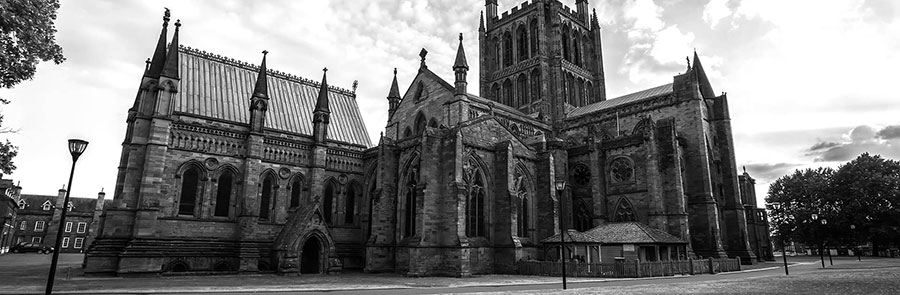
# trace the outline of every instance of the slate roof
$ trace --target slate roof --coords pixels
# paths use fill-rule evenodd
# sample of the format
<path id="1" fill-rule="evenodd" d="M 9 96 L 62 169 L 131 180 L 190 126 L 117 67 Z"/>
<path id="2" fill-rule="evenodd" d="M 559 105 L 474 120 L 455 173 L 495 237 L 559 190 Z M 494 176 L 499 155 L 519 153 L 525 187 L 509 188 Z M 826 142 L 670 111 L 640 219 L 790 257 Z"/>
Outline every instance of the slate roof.
<path id="1" fill-rule="evenodd" d="M 603 110 L 659 96 L 669 94 L 674 92 L 672 83 L 667 84 L 651 88 L 625 95 L 615 98 L 583 106 L 570 111 L 567 115 L 569 119 L 581 116 Z"/>
<path id="2" fill-rule="evenodd" d="M 179 72 L 181 77 L 180 88 L 175 101 L 174 111 L 241 124 L 249 124 L 250 98 L 254 88 L 258 72 L 257 66 L 182 46 L 179 50 Z M 267 70 L 270 103 L 266 116 L 266 128 L 289 133 L 312 135 L 312 113 L 316 102 L 320 84 L 311 80 L 271 70 Z M 330 112 L 331 110 L 328 139 L 368 147 L 372 145 L 355 99 L 355 94 L 342 88 L 329 87 Z"/>
<path id="3" fill-rule="evenodd" d="M 603 244 L 686 244 L 687 242 L 658 229 L 652 228 L 640 222 L 624 222 L 620 223 L 607 223 L 596 227 L 583 233 L 570 231 L 566 237 L 566 242 L 600 243 Z M 560 242 L 559 234 L 553 236 L 543 239 L 542 242 L 549 243 Z"/>
<path id="4" fill-rule="evenodd" d="M 19 198 L 25 200 L 26 204 L 26 210 L 42 210 L 42 205 L 48 200 L 55 205 L 57 196 L 49 195 L 42 195 L 22 194 Z M 70 197 L 70 201 L 73 205 L 73 212 L 92 212 L 94 211 L 97 199 L 89 198 L 82 198 Z M 105 200 L 104 206 L 111 204 L 111 200 Z"/>

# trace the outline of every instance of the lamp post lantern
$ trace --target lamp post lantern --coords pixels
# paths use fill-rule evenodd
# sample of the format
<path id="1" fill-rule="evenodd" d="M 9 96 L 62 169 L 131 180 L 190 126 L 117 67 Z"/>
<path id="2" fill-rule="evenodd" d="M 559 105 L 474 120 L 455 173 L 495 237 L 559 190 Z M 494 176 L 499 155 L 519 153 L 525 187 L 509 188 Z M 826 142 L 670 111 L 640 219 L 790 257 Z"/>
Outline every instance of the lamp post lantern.
<path id="1" fill-rule="evenodd" d="M 60 250 L 64 224 L 68 209 L 68 205 L 70 198 L 70 194 L 72 190 L 72 181 L 74 174 L 75 165 L 79 157 L 85 150 L 89 142 L 78 139 L 68 139 L 68 145 L 69 151 L 72 157 L 72 164 L 68 184 L 68 188 L 64 200 L 58 228 L 56 235 L 56 239 L 53 251 L 52 260 L 45 293 L 47 295 L 51 294 L 54 282 L 55 274 L 58 262 L 58 258 Z"/>
<path id="2" fill-rule="evenodd" d="M 824 240 L 821 236 L 821 226 L 819 226 L 819 228 L 816 232 L 820 239 L 820 245 L 819 249 L 820 257 L 822 268 L 825 268 L 824 261 L 824 255 L 823 250 L 824 244 Z M 820 219 L 819 218 L 818 214 L 813 213 L 810 218 L 814 221 L 818 221 Z M 827 222 L 824 218 L 821 220 L 821 224 L 823 225 L 827 223 Z"/>
<path id="3" fill-rule="evenodd" d="M 555 182 L 555 186 L 557 193 L 557 197 L 559 201 L 559 216 L 561 251 L 560 250 L 562 271 L 562 276 L 563 290 L 567 289 L 566 278 L 566 269 L 565 262 L 566 258 L 565 251 L 566 249 L 564 236 L 565 236 L 566 231 L 564 214 L 563 213 L 564 208 L 563 201 L 563 192 L 566 186 L 566 180 L 558 180 Z"/>

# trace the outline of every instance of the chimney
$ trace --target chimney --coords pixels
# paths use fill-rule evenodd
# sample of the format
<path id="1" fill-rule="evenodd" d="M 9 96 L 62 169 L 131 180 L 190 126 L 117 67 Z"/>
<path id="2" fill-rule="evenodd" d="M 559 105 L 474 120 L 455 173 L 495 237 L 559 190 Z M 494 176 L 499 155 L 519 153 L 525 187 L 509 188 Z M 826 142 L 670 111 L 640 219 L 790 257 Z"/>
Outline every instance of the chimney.
<path id="1" fill-rule="evenodd" d="M 65 198 L 67 191 L 64 186 L 63 188 L 62 188 L 58 190 L 58 195 L 55 202 L 57 208 L 62 208 L 66 205 L 62 203 L 65 201 Z"/>
<path id="2" fill-rule="evenodd" d="M 102 211 L 103 209 L 104 202 L 105 198 L 105 192 L 103 192 L 103 188 L 102 187 L 101 192 L 98 193 L 98 197 L 95 206 L 95 210 Z"/>

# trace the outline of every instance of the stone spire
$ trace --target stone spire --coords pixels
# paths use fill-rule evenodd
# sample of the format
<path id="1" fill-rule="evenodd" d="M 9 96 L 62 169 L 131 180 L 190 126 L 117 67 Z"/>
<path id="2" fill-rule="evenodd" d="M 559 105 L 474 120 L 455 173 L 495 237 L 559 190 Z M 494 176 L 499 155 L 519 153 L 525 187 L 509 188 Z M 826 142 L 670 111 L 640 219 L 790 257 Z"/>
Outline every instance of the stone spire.
<path id="1" fill-rule="evenodd" d="M 313 112 L 313 133 L 314 141 L 318 144 L 325 144 L 327 137 L 327 131 L 330 120 L 330 114 L 328 93 L 327 72 L 327 68 L 323 68 L 323 76 L 317 101 L 316 106 Z"/>
<path id="2" fill-rule="evenodd" d="M 396 110 L 399 104 L 401 97 L 399 92 L 399 88 L 397 78 L 397 68 L 394 68 L 393 74 L 393 80 L 387 98 L 389 102 L 389 119 Z"/>
<path id="3" fill-rule="evenodd" d="M 166 55 L 166 51 L 165 44 L 166 46 L 167 29 L 168 23 L 170 19 L 170 11 L 167 7 L 165 9 L 162 28 L 158 41 L 156 48 L 152 57 L 150 66 L 145 75 L 146 77 L 157 78 L 159 77 L 163 69 L 165 62 Z"/>
<path id="4" fill-rule="evenodd" d="M 267 82 L 267 72 L 266 59 L 268 51 L 264 50 L 262 52 L 264 56 L 260 65 L 257 79 L 253 94 L 254 97 L 258 97 L 268 99 Z"/>
<path id="5" fill-rule="evenodd" d="M 168 77 L 174 79 L 180 79 L 179 74 L 179 32 L 181 24 L 179 19 L 175 24 L 175 30 L 173 38 L 168 50 L 168 54 L 166 60 L 165 65 L 161 74 L 163 76 Z"/>
<path id="6" fill-rule="evenodd" d="M 480 13 L 479 28 L 479 32 L 485 32 L 486 30 L 484 20 L 484 13 L 482 10 Z"/>
<path id="7" fill-rule="evenodd" d="M 593 30 L 596 29 L 600 29 L 600 28 L 597 16 L 596 9 L 592 9 L 592 14 L 590 23 L 591 25 L 589 29 Z"/>
<path id="8" fill-rule="evenodd" d="M 267 86 L 267 79 L 266 58 L 268 51 L 264 50 L 262 62 L 261 62 L 255 87 L 250 99 L 251 101 L 250 112 L 251 110 L 250 118 L 251 132 L 261 133 L 265 125 L 265 119 L 269 101 Z"/>
<path id="9" fill-rule="evenodd" d="M 323 68 L 323 76 L 320 89 L 317 100 L 316 106 L 314 112 L 324 111 L 330 113 L 328 93 L 327 72 L 328 68 Z"/>
<path id="10" fill-rule="evenodd" d="M 701 94 L 702 94 L 703 98 L 711 98 L 715 97 L 713 89 L 704 70 L 700 61 L 699 56 L 695 49 L 694 54 L 692 69 L 695 73 Z"/>
<path id="11" fill-rule="evenodd" d="M 453 67 L 455 74 L 455 86 L 457 95 L 465 95 L 467 92 L 467 83 L 466 78 L 467 72 L 469 68 L 467 64 L 466 58 L 463 45 L 463 35 L 461 32 L 459 35 L 459 42 L 457 54 L 455 63 Z"/>

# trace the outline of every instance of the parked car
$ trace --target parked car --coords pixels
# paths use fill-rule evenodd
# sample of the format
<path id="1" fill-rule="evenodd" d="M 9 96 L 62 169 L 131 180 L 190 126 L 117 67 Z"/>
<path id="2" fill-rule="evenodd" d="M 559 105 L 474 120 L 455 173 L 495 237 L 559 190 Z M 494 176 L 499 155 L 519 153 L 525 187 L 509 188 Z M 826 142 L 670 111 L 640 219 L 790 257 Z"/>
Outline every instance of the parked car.
<path id="1" fill-rule="evenodd" d="M 9 250 L 14 253 L 30 252 L 34 252 L 44 254 L 49 254 L 53 252 L 54 248 L 49 246 L 45 246 L 41 244 L 35 243 L 22 242 L 14 246 Z"/>

